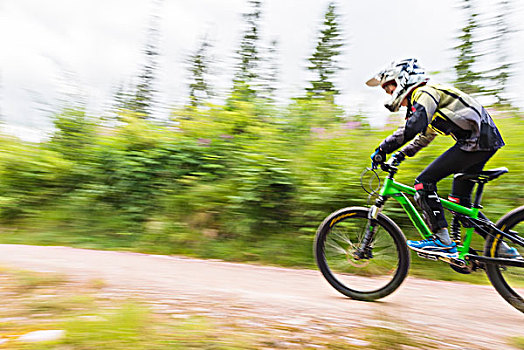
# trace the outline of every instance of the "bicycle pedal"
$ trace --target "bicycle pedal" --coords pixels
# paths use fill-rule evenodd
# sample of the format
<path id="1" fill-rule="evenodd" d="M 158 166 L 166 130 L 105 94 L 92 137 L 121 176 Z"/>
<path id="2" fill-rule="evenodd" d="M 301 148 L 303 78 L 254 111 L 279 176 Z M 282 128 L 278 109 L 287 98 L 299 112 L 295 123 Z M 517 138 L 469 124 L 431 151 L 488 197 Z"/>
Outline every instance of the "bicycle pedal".
<path id="1" fill-rule="evenodd" d="M 419 257 L 434 261 L 438 261 L 440 259 L 436 256 L 431 254 L 421 252 L 417 252 L 417 254 Z"/>
<path id="2" fill-rule="evenodd" d="M 467 268 L 468 266 L 466 261 L 462 259 L 454 258 L 450 258 L 449 261 L 449 263 L 461 268 Z"/>

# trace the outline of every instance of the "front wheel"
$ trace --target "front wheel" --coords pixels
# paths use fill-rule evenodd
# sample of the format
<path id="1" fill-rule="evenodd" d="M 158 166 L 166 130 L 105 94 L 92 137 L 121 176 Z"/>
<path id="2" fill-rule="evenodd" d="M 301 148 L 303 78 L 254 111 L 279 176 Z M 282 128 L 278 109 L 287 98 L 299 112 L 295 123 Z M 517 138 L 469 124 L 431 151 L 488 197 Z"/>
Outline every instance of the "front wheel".
<path id="1" fill-rule="evenodd" d="M 361 247 L 366 231 L 369 230 L 368 208 L 360 207 L 352 207 L 342 209 L 329 215 L 318 228 L 314 245 L 314 251 L 317 264 L 322 274 L 337 291 L 353 299 L 370 301 L 385 297 L 397 289 L 408 274 L 410 259 L 405 237 L 397 225 L 385 215 L 380 214 L 373 229 L 374 235 L 369 247 L 372 249 L 363 257 L 358 257 L 358 252 Z"/>
<path id="2" fill-rule="evenodd" d="M 515 266 L 504 266 L 493 264 L 486 264 L 486 272 L 490 281 L 499 294 L 508 302 L 518 310 L 524 313 L 524 268 Z M 497 228 L 504 232 L 510 232 L 510 230 L 524 240 L 524 205 L 511 211 L 502 217 L 496 224 Z M 484 251 L 485 256 L 496 258 L 499 257 L 499 247 L 503 239 L 498 235 L 493 236 L 489 235 L 486 241 Z M 515 248 L 519 252 L 520 256 L 524 256 L 524 246 L 512 242 L 505 239 L 504 241 L 510 246 Z"/>

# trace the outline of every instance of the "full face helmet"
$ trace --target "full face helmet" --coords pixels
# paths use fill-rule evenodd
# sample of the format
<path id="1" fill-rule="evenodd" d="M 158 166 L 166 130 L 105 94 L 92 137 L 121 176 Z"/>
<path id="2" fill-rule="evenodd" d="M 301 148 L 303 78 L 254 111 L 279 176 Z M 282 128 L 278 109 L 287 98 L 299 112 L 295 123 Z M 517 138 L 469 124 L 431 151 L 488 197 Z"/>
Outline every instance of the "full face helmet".
<path id="1" fill-rule="evenodd" d="M 412 58 L 399 61 L 394 61 L 386 68 L 382 70 L 376 75 L 365 83 L 369 86 L 379 86 L 384 87 L 391 83 L 395 83 L 396 87 L 392 95 L 390 100 L 385 103 L 385 107 L 392 112 L 398 111 L 404 98 L 415 88 L 427 82 L 429 79 L 426 75 L 424 69 L 417 63 L 417 59 Z"/>

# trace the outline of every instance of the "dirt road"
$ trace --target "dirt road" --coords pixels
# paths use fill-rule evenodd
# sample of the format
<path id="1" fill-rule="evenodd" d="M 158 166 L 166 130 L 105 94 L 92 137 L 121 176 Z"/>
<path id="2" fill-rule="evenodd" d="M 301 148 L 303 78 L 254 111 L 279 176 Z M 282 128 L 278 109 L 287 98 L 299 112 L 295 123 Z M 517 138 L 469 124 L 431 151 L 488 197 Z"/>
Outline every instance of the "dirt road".
<path id="1" fill-rule="evenodd" d="M 328 285 L 318 271 L 267 267 L 196 259 L 139 254 L 135 253 L 87 250 L 64 247 L 50 247 L 15 245 L 0 245 L 0 265 L 44 272 L 57 272 L 67 274 L 73 279 L 84 280 L 102 278 L 111 287 L 127 293 L 138 293 L 144 297 L 179 300 L 191 300 L 202 305 L 204 309 L 219 305 L 225 310 L 232 310 L 226 317 L 234 317 L 233 310 L 240 310 L 261 317 L 286 316 L 299 326 L 311 318 L 320 319 L 327 323 L 351 326 L 376 323 L 379 318 L 395 319 L 408 329 L 431 334 L 454 346 L 450 348 L 475 348 L 498 349 L 508 348 L 507 339 L 513 336 L 523 336 L 524 315 L 507 304 L 492 287 L 450 282 L 423 280 L 409 277 L 395 293 L 379 302 L 370 303 L 351 300 L 340 295 Z M 465 340 L 469 346 L 456 346 Z"/>

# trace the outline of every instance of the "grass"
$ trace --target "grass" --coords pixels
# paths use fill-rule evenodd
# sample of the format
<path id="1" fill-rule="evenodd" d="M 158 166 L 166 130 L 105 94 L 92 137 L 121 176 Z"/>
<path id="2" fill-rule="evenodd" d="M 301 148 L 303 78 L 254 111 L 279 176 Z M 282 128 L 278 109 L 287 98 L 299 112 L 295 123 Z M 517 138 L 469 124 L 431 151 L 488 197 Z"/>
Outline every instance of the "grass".
<path id="1" fill-rule="evenodd" d="M 383 350 L 382 349 L 400 350 L 404 348 L 404 346 L 409 346 L 415 348 L 420 348 L 424 345 L 413 339 L 408 333 L 389 328 L 381 327 L 369 327 L 364 329 L 365 337 L 370 343 L 369 345 L 369 349 Z M 435 345 L 426 345 L 425 348 L 434 348 Z"/>
<path id="2" fill-rule="evenodd" d="M 524 350 L 524 336 L 518 336 L 520 337 L 515 337 L 511 339 L 510 343 L 518 349 Z"/>
<path id="3" fill-rule="evenodd" d="M 15 271 L 13 273 L 15 278 L 13 280 L 15 283 L 10 287 L 19 293 L 27 293 L 37 288 L 49 287 L 58 286 L 66 282 L 65 276 L 56 274 L 38 274 L 33 272 L 27 271 Z"/>
<path id="4" fill-rule="evenodd" d="M 335 319 L 315 318 L 310 315 L 260 315 L 247 308 L 219 303 L 211 307 L 189 299 L 185 301 L 173 300 L 171 305 L 167 300 L 146 300 L 119 292 L 113 292 L 100 280 L 83 283 L 69 281 L 62 276 L 47 274 L 0 269 L 0 293 L 4 307 L 0 309 L 0 349 L 21 350 L 47 350 L 96 349 L 105 350 L 136 349 L 141 350 L 214 349 L 218 350 L 299 349 L 404 349 L 408 348 L 425 349 L 439 349 L 447 346 L 425 334 L 410 329 L 397 318 L 386 315 L 380 315 L 349 326 Z M 64 330 L 64 337 L 53 341 L 28 343 L 16 340 L 18 336 L 37 330 Z M 31 276 L 31 289 L 18 288 L 26 283 L 27 276 Z"/>

